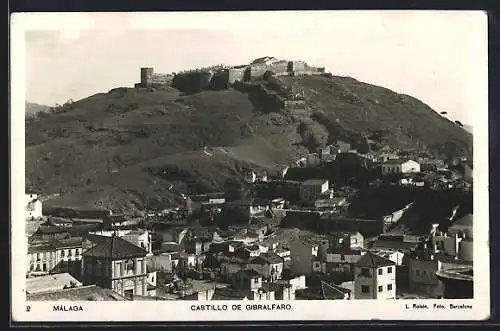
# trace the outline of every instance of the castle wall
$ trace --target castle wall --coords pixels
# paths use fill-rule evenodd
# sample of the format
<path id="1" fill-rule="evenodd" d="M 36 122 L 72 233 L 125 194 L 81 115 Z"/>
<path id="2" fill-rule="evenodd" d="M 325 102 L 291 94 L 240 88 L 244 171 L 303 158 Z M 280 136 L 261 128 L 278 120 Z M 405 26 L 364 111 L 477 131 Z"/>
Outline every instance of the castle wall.
<path id="1" fill-rule="evenodd" d="M 268 71 L 271 71 L 277 75 L 284 74 L 286 74 L 288 71 L 288 61 L 280 61 L 274 63 L 267 68 Z"/>
<path id="2" fill-rule="evenodd" d="M 253 79 L 258 78 L 264 75 L 264 73 L 268 70 L 268 66 L 264 64 L 259 64 L 257 65 L 252 65 L 248 67 L 247 68 L 245 72 L 245 79 L 243 80 L 249 80 Z"/>
<path id="3" fill-rule="evenodd" d="M 228 83 L 231 85 L 235 83 L 237 81 L 243 81 L 246 68 L 241 68 L 235 69 L 237 68 L 233 68 L 228 70 Z"/>
<path id="4" fill-rule="evenodd" d="M 172 82 L 172 86 L 184 92 L 188 92 L 192 93 L 199 92 L 210 87 L 211 82 L 214 75 L 212 72 L 206 71 L 201 71 L 199 72 L 191 72 L 178 74 L 174 77 Z"/>
<path id="5" fill-rule="evenodd" d="M 302 72 L 306 70 L 306 63 L 303 61 L 290 61 L 288 64 L 287 71 L 290 72 Z"/>
<path id="6" fill-rule="evenodd" d="M 151 78 L 151 80 L 152 84 L 156 84 L 160 85 L 167 84 L 171 84 L 173 79 L 173 75 L 169 74 L 157 73 L 152 73 Z"/>
<path id="7" fill-rule="evenodd" d="M 214 73 L 213 77 L 211 79 L 209 88 L 212 89 L 218 90 L 223 89 L 227 89 L 229 86 L 229 70 L 225 69 L 227 70 L 220 70 Z"/>

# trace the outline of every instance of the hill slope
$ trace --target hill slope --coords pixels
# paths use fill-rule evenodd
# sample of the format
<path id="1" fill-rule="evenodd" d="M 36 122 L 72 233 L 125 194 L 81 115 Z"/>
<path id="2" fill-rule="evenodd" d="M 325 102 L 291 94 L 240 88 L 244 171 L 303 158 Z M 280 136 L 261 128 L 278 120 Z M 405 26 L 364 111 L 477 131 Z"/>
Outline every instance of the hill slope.
<path id="1" fill-rule="evenodd" d="M 229 181 L 240 181 L 245 168 L 269 168 L 292 160 L 307 151 L 303 144 L 303 134 L 298 128 L 304 120 L 292 114 L 267 112 L 254 105 L 253 97 L 235 90 L 209 91 L 188 95 L 171 88 L 151 91 L 127 88 L 118 88 L 64 106 L 55 113 L 47 114 L 26 124 L 26 188 L 46 194 L 60 193 L 58 197 L 46 202 L 54 205 L 95 206 L 122 210 L 145 207 L 151 199 L 175 200 L 175 196 L 168 191 L 169 184 L 174 183 L 179 190 L 189 193 L 219 190 Z M 471 149 L 472 136 L 415 99 L 383 88 L 362 83 L 350 78 L 334 77 L 286 77 L 287 83 L 303 90 L 311 111 L 304 115 L 309 128 L 324 133 L 329 140 L 336 139 L 357 140 L 360 135 L 383 129 L 383 141 L 396 146 L 413 146 L 422 142 L 431 148 L 440 149 L 446 142 L 452 142 L 464 149 Z"/>

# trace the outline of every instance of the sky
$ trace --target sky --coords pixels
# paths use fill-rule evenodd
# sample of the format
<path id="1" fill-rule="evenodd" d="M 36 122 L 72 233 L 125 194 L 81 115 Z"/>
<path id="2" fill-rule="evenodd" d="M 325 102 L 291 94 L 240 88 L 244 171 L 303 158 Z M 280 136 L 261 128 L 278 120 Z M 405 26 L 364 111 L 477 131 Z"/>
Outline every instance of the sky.
<path id="1" fill-rule="evenodd" d="M 140 80 L 140 67 L 151 66 L 157 72 L 169 73 L 191 68 L 216 64 L 239 65 L 248 63 L 261 56 L 270 56 L 290 60 L 303 60 L 312 65 L 323 66 L 334 75 L 348 76 L 418 98 L 438 112 L 447 112 L 450 119 L 459 120 L 465 124 L 473 124 L 472 115 L 480 93 L 476 93 L 479 87 L 484 87 L 487 79 L 487 31 L 486 14 L 478 12 L 400 11 L 336 11 L 332 12 L 176 13 L 85 13 L 32 14 L 31 19 L 26 19 L 25 46 L 26 100 L 47 105 L 61 104 L 70 99 L 77 100 L 118 87 L 131 86 Z"/>

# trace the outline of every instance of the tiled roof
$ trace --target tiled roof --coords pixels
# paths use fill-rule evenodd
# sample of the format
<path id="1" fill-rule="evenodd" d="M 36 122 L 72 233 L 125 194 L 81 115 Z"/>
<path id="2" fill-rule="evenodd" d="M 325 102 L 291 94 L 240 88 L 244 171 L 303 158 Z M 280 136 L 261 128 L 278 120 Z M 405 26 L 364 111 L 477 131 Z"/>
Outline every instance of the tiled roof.
<path id="1" fill-rule="evenodd" d="M 56 240 L 53 243 L 54 246 L 58 248 L 67 248 L 82 247 L 83 238 L 81 237 L 72 237 L 72 238 Z"/>
<path id="2" fill-rule="evenodd" d="M 256 257 L 249 262 L 252 264 L 274 264 L 283 263 L 283 258 L 276 254 L 276 253 L 269 252 L 267 253 L 263 253 Z"/>
<path id="3" fill-rule="evenodd" d="M 385 240 L 377 240 L 373 243 L 372 247 L 374 248 L 381 249 L 392 249 L 399 250 L 397 249 L 405 250 L 409 250 L 418 246 L 418 243 L 414 242 L 401 241 Z"/>
<path id="4" fill-rule="evenodd" d="M 56 251 L 56 247 L 51 243 L 45 242 L 41 243 L 31 244 L 28 246 L 28 254 L 38 253 L 39 252 Z"/>
<path id="5" fill-rule="evenodd" d="M 378 267 L 390 266 L 395 265 L 395 262 L 368 251 L 360 258 L 356 264 L 356 266 L 363 267 L 375 268 Z"/>
<path id="6" fill-rule="evenodd" d="M 115 292 L 110 289 L 106 289 L 95 285 L 91 285 L 89 286 L 84 286 L 67 289 L 51 292 L 32 294 L 33 295 L 27 294 L 27 301 L 126 301 L 127 299 Z"/>
<path id="7" fill-rule="evenodd" d="M 260 273 L 252 269 L 242 269 L 237 273 L 242 273 L 248 276 L 249 277 L 258 277 L 263 276 Z"/>
<path id="8" fill-rule="evenodd" d="M 85 238 L 94 244 L 99 244 L 108 240 L 109 240 L 110 237 L 108 236 L 99 235 L 95 234 L 90 234 L 90 233 L 86 235 Z"/>
<path id="9" fill-rule="evenodd" d="M 88 256 L 105 258 L 116 259 L 136 257 L 146 256 L 147 251 L 117 236 L 113 236 L 106 240 L 105 240 L 96 246 L 90 249 L 83 253 L 84 256 Z"/>

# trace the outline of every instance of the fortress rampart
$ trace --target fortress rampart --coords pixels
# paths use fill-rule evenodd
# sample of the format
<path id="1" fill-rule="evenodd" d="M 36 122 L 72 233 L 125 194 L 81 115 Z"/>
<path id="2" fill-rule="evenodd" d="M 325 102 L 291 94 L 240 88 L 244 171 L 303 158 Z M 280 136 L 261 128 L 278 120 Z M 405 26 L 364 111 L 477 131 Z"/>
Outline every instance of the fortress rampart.
<path id="1" fill-rule="evenodd" d="M 140 83 L 135 84 L 136 87 L 141 87 L 146 88 L 158 86 L 170 85 L 182 91 L 194 93 L 206 89 L 227 89 L 233 87 L 239 82 L 257 81 L 264 79 L 267 83 L 267 87 L 272 91 L 265 91 L 264 93 L 283 107 L 286 100 L 296 100 L 296 94 L 279 79 L 280 76 L 310 75 L 320 75 L 325 73 L 325 68 L 312 67 L 303 61 L 297 61 L 277 60 L 273 58 L 273 61 L 265 62 L 261 63 L 256 60 L 252 64 L 232 67 L 227 67 L 220 65 L 200 69 L 181 72 L 175 74 L 155 73 L 153 67 L 144 67 L 140 69 Z M 238 89 L 243 88 L 243 85 L 239 85 Z"/>

